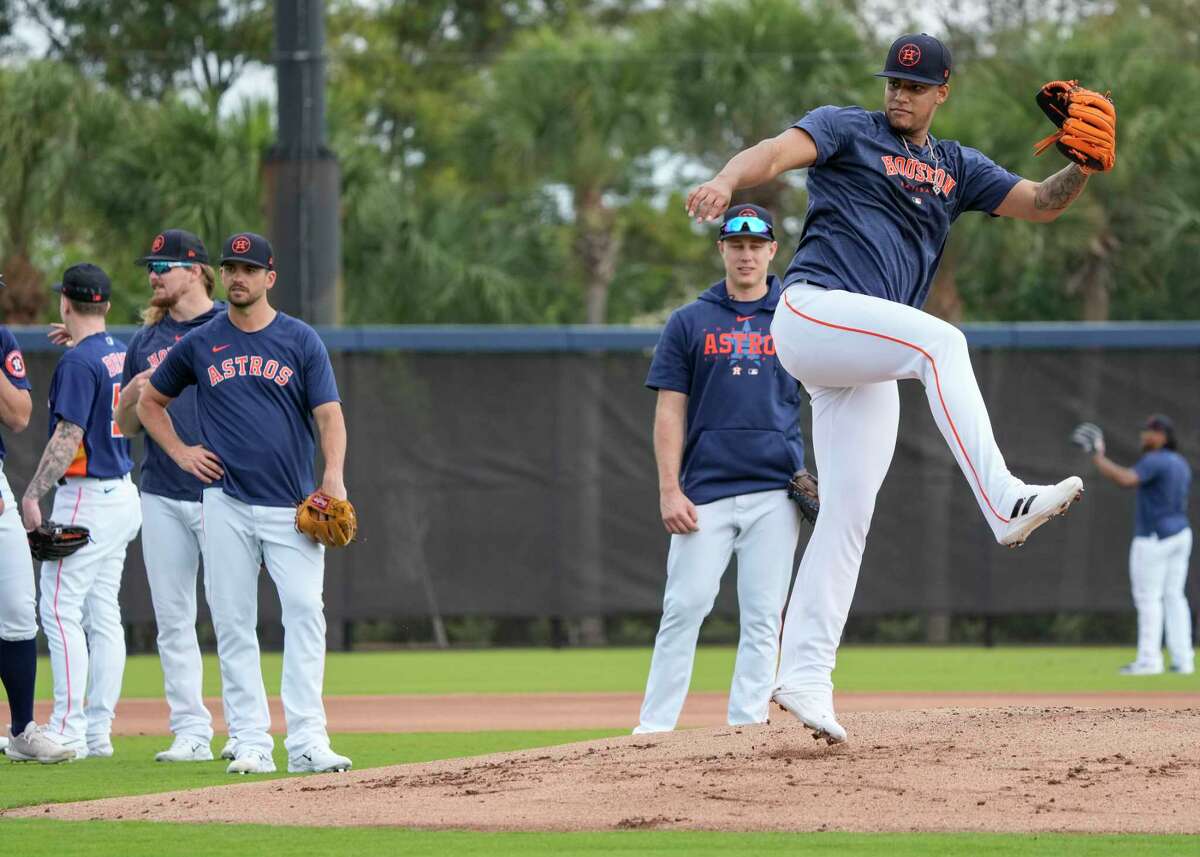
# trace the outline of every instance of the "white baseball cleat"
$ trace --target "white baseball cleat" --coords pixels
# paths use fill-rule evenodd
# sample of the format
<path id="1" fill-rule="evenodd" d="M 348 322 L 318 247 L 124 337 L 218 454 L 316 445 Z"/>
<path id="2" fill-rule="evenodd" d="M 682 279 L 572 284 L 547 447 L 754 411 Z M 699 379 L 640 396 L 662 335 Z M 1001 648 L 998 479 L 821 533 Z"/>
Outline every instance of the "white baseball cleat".
<path id="1" fill-rule="evenodd" d="M 772 696 L 772 701 L 793 715 L 805 726 L 813 731 L 813 737 L 818 740 L 824 738 L 829 745 L 846 742 L 848 733 L 836 720 L 829 695 L 822 693 L 790 692 L 778 690 Z"/>
<path id="2" fill-rule="evenodd" d="M 0 753 L 7 748 L 9 744 L 9 739 L 5 736 L 0 736 Z"/>
<path id="3" fill-rule="evenodd" d="M 100 758 L 108 758 L 114 756 L 114 749 L 110 738 L 108 736 L 92 739 L 88 739 L 87 746 L 87 752 L 88 756 Z"/>
<path id="4" fill-rule="evenodd" d="M 1027 486 L 1022 496 L 1018 497 L 1010 513 L 1010 518 L 1005 532 L 999 539 L 1000 544 L 1011 547 L 1023 545 L 1032 532 L 1052 518 L 1066 513 L 1072 503 L 1081 499 L 1084 490 L 1082 480 L 1073 475 L 1052 486 Z"/>
<path id="5" fill-rule="evenodd" d="M 1124 666 L 1119 669 L 1119 675 L 1139 676 L 1158 675 L 1164 672 L 1162 664 L 1151 664 L 1143 662 L 1135 661 Z"/>
<path id="6" fill-rule="evenodd" d="M 155 758 L 156 762 L 192 762 L 213 761 L 213 756 L 209 742 L 201 739 L 184 736 L 176 736 L 170 748 L 156 754 Z"/>
<path id="7" fill-rule="evenodd" d="M 230 737 L 224 745 L 219 755 L 221 759 L 233 761 L 236 757 L 236 751 L 237 743 L 235 739 Z"/>
<path id="8" fill-rule="evenodd" d="M 277 770 L 272 758 L 259 750 L 247 749 L 238 752 L 237 756 L 227 767 L 226 772 L 232 774 L 273 773 Z"/>
<path id="9" fill-rule="evenodd" d="M 1195 671 L 1194 664 L 1187 664 L 1181 665 L 1177 664 L 1173 664 L 1169 667 L 1169 671 L 1173 673 L 1188 675 L 1194 674 Z"/>
<path id="10" fill-rule="evenodd" d="M 295 756 L 289 756 L 288 765 L 288 773 L 309 773 L 342 772 L 350 770 L 352 766 L 351 759 L 336 753 L 327 745 L 316 745 Z"/>
<path id="11" fill-rule="evenodd" d="M 21 734 L 12 737 L 3 751 L 13 761 L 34 761 L 44 764 L 56 764 L 76 758 L 76 752 L 51 738 L 42 727 L 31 721 Z"/>

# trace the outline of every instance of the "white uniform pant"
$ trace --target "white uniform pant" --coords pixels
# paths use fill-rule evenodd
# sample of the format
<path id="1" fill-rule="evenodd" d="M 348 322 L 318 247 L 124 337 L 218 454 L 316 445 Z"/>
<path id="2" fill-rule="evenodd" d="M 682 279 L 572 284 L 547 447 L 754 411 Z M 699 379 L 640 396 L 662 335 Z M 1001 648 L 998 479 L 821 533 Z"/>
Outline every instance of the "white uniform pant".
<path id="1" fill-rule="evenodd" d="M 1165 626 L 1166 645 L 1173 665 L 1185 669 L 1194 666 L 1190 609 L 1185 594 L 1185 589 L 1193 537 L 1189 527 L 1176 534 L 1160 540 L 1157 536 L 1136 537 L 1132 540 L 1129 565 L 1133 599 L 1138 614 L 1138 662 L 1162 668 L 1162 646 Z"/>
<path id="2" fill-rule="evenodd" d="M 257 630 L 257 597 L 259 569 L 264 563 L 280 597 L 284 638 L 281 696 L 287 727 L 285 745 L 292 756 L 318 744 L 329 744 L 322 694 L 326 641 L 323 609 L 324 547 L 295 530 L 295 508 L 249 505 L 231 497 L 218 488 L 208 488 L 203 493 L 204 549 L 207 595 L 215 629 L 230 736 L 237 741 L 239 749 L 255 748 L 269 754 L 273 747 L 267 698 L 262 676 Z"/>
<path id="3" fill-rule="evenodd" d="M 69 478 L 56 491 L 50 520 L 87 526 L 93 541 L 66 559 L 41 563 L 41 617 L 50 652 L 55 698 L 49 728 L 67 740 L 95 742 L 108 739 L 122 682 L 126 650 L 118 597 L 127 545 L 136 537 L 141 520 L 138 491 L 128 476 L 119 479 Z"/>
<path id="4" fill-rule="evenodd" d="M 0 495 L 3 499 L 4 508 L 0 516 L 0 639 L 13 642 L 35 639 L 37 630 L 36 615 L 36 590 L 32 563 L 26 534 L 20 518 L 19 504 L 8 483 L 2 469 L 0 469 Z"/>
<path id="5" fill-rule="evenodd" d="M 1011 475 L 995 442 L 986 408 L 973 373 L 964 334 L 953 326 L 915 308 L 878 298 L 799 283 L 785 290 L 771 329 L 779 359 L 788 372 L 802 382 L 811 397 L 813 425 L 812 446 L 820 482 L 821 511 L 799 568 L 784 627 L 778 684 L 786 690 L 831 692 L 836 652 L 853 597 L 877 495 L 892 460 L 897 437 L 899 414 L 897 379 L 918 379 L 924 384 L 932 416 L 958 462 L 995 537 L 1001 537 L 1024 484 Z"/>
<path id="6" fill-rule="evenodd" d="M 728 719 L 732 725 L 766 722 L 777 663 L 780 627 L 799 530 L 800 512 L 783 489 L 736 496 L 697 506 L 699 532 L 671 536 L 663 614 L 654 649 L 638 732 L 668 731 L 675 727 L 691 680 L 696 645 L 701 622 L 711 610 L 719 590 L 720 581 L 732 555 L 736 552 L 740 634 L 729 700 Z"/>
<path id="7" fill-rule="evenodd" d="M 142 546 L 157 628 L 157 646 L 163 672 L 165 695 L 170 709 L 169 726 L 172 733 L 207 743 L 213 738 L 212 718 L 204 704 L 202 692 L 202 659 L 196 631 L 197 608 L 196 585 L 202 549 L 202 507 L 200 501 L 177 500 L 145 492 L 141 498 L 143 522 Z"/>

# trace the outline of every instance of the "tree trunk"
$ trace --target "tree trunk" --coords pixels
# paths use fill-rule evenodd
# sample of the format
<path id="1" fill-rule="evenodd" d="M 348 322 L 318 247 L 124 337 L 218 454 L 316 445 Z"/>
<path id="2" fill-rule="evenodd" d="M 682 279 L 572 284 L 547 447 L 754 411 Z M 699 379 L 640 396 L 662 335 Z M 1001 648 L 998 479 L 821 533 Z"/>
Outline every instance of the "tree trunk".
<path id="1" fill-rule="evenodd" d="M 574 248 L 583 277 L 585 290 L 585 321 L 589 324 L 602 324 L 606 322 L 609 290 L 615 274 L 620 242 L 615 229 L 615 212 L 604 206 L 600 189 L 576 190 L 576 222 Z"/>
<path id="2" fill-rule="evenodd" d="M 7 287 L 0 290 L 0 309 L 6 324 L 33 324 L 39 322 L 47 297 L 44 275 L 32 263 L 26 254 L 20 250 L 16 250 L 6 261 L 3 266 L 3 276 Z"/>
<path id="3" fill-rule="evenodd" d="M 1066 286 L 1068 294 L 1079 294 L 1082 300 L 1081 316 L 1084 321 L 1108 321 L 1111 314 L 1110 304 L 1111 286 L 1113 277 L 1110 259 L 1119 246 L 1119 239 L 1106 228 L 1094 236 L 1088 244 L 1086 256 L 1076 273 L 1069 278 Z"/>

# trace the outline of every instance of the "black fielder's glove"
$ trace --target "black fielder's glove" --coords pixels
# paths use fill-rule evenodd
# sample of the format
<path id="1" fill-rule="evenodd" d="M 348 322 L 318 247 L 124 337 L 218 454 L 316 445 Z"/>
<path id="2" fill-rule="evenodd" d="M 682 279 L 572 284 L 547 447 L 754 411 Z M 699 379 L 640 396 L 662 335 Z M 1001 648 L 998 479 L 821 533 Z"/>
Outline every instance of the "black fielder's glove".
<path id="1" fill-rule="evenodd" d="M 802 469 L 794 474 L 788 485 L 788 497 L 798 504 L 801 514 L 809 524 L 815 524 L 819 513 L 819 506 L 818 483 L 817 478 L 806 470 Z"/>
<path id="2" fill-rule="evenodd" d="M 31 554 L 34 559 L 40 561 L 52 561 L 69 557 L 90 542 L 90 531 L 84 526 L 58 524 L 52 521 L 46 521 L 34 530 L 27 533 Z"/>
<path id="3" fill-rule="evenodd" d="M 1071 442 L 1080 447 L 1086 453 L 1093 454 L 1103 442 L 1103 433 L 1101 428 L 1094 423 L 1086 422 L 1076 426 L 1071 435 Z"/>

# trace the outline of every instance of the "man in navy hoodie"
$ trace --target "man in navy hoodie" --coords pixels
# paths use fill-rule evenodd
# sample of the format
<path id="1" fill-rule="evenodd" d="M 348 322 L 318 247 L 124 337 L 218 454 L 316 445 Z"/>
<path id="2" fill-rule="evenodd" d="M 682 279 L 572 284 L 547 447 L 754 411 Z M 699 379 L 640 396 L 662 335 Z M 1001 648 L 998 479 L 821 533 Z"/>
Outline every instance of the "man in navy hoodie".
<path id="1" fill-rule="evenodd" d="M 672 313 L 657 346 L 646 384 L 658 394 L 654 425 L 654 445 L 659 477 L 661 517 L 671 537 L 663 612 L 636 734 L 674 729 L 690 683 L 699 626 L 712 607 L 732 553 L 737 553 L 740 636 L 728 708 L 730 725 L 765 723 L 775 678 L 781 621 L 799 529 L 799 512 L 785 490 L 793 473 L 804 466 L 804 445 L 800 425 L 801 387 L 778 362 L 770 329 L 781 290 L 779 280 L 767 271 L 777 251 L 771 214 L 757 205 L 734 205 L 725 212 L 717 244 L 727 276 L 693 302 Z"/>

